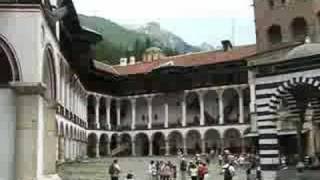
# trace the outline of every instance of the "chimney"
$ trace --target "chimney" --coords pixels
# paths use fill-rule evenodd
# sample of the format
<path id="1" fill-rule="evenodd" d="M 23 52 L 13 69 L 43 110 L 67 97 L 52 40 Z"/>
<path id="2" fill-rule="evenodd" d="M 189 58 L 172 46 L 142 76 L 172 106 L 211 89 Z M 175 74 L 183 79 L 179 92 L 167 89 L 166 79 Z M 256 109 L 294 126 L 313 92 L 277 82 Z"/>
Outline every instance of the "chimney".
<path id="1" fill-rule="evenodd" d="M 120 58 L 120 66 L 126 66 L 127 64 L 127 58 Z"/>
<path id="2" fill-rule="evenodd" d="M 221 41 L 221 43 L 223 47 L 223 49 L 225 52 L 231 50 L 233 48 L 232 44 L 230 40 L 225 40 Z"/>
<path id="3" fill-rule="evenodd" d="M 133 56 L 131 56 L 129 60 L 129 64 L 132 65 L 136 64 L 135 63 L 135 57 Z"/>

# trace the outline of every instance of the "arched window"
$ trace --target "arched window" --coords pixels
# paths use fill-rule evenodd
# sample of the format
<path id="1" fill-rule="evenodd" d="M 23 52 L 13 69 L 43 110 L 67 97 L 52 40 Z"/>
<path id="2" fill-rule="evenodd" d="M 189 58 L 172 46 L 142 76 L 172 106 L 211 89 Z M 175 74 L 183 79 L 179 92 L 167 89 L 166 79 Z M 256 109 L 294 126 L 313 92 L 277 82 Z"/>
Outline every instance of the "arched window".
<path id="1" fill-rule="evenodd" d="M 281 27 L 278 25 L 272 25 L 268 30 L 267 32 L 268 36 L 268 37 L 270 44 L 274 44 L 281 43 L 282 41 Z"/>
<path id="2" fill-rule="evenodd" d="M 317 20 L 319 27 L 320 25 L 320 10 L 317 14 Z"/>
<path id="3" fill-rule="evenodd" d="M 294 19 L 293 20 L 291 24 L 291 26 L 292 36 L 293 40 L 298 41 L 304 41 L 304 40 L 308 33 L 307 23 L 305 19 L 302 17 L 298 17 Z"/>
<path id="4" fill-rule="evenodd" d="M 1 85 L 5 85 L 12 81 L 19 81 L 20 79 L 20 73 L 17 62 L 14 55 L 6 41 L 4 40 L 0 37 L 0 72 L 1 70 L 0 83 Z"/>

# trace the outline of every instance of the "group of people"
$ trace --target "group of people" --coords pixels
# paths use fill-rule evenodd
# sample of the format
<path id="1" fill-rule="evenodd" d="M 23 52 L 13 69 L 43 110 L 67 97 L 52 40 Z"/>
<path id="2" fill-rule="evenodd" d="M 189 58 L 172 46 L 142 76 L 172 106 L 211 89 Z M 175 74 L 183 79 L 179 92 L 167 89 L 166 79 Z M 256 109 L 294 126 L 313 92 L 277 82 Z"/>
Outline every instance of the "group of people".
<path id="1" fill-rule="evenodd" d="M 178 166 L 173 163 L 169 161 L 157 161 L 151 160 L 148 166 L 148 176 L 150 180 L 177 180 L 177 174 L 179 174 L 179 179 L 184 180 L 205 180 L 209 179 L 209 168 L 211 156 L 201 156 L 198 154 L 193 157 L 191 161 L 187 161 L 184 155 L 180 156 L 180 165 Z M 221 174 L 225 180 L 232 180 L 235 175 L 236 175 L 235 171 L 236 167 L 247 168 L 247 177 L 250 177 L 251 172 L 256 170 L 257 168 L 256 164 L 258 161 L 257 157 L 253 155 L 233 155 L 228 151 L 224 151 L 222 154 L 218 155 L 218 160 L 221 170 Z M 114 160 L 109 169 L 109 173 L 111 177 L 111 180 L 119 180 L 121 170 L 117 160 Z M 129 172 L 126 176 L 125 180 L 133 180 L 134 178 L 133 173 Z M 247 167 L 245 166 L 245 162 L 249 162 Z"/>

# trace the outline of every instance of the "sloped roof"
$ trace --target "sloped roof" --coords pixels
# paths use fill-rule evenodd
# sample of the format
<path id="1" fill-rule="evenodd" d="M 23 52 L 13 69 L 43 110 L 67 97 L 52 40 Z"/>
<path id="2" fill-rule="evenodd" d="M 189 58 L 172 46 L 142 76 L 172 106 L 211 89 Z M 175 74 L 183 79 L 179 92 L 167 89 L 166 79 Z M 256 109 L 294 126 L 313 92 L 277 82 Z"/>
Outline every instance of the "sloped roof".
<path id="1" fill-rule="evenodd" d="M 146 74 L 160 67 L 165 64 L 169 64 L 171 66 L 189 67 L 221 63 L 235 61 L 240 60 L 248 56 L 253 56 L 256 52 L 256 45 L 247 45 L 245 46 L 241 46 L 235 47 L 231 50 L 227 51 L 218 50 L 220 51 L 214 51 L 194 53 L 181 55 L 168 57 L 165 57 L 161 59 L 150 62 L 139 62 L 133 65 L 121 66 L 117 65 L 113 66 L 113 70 L 115 70 L 118 75 Z"/>

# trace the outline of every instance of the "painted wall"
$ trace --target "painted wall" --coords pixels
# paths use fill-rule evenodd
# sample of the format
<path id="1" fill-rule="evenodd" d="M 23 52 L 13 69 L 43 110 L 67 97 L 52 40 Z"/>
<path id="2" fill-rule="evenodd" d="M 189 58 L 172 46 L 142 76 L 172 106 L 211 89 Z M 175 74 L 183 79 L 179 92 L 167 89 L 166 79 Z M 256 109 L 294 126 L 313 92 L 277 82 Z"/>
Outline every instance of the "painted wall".
<path id="1" fill-rule="evenodd" d="M 1 116 L 0 121 L 0 142 L 1 142 L 3 146 L 0 150 L 0 180 L 12 180 L 14 179 L 15 167 L 15 152 L 16 120 L 16 113 L 15 100 L 15 96 L 14 92 L 10 89 L 6 88 L 1 88 L 0 91 L 0 112 Z"/>

